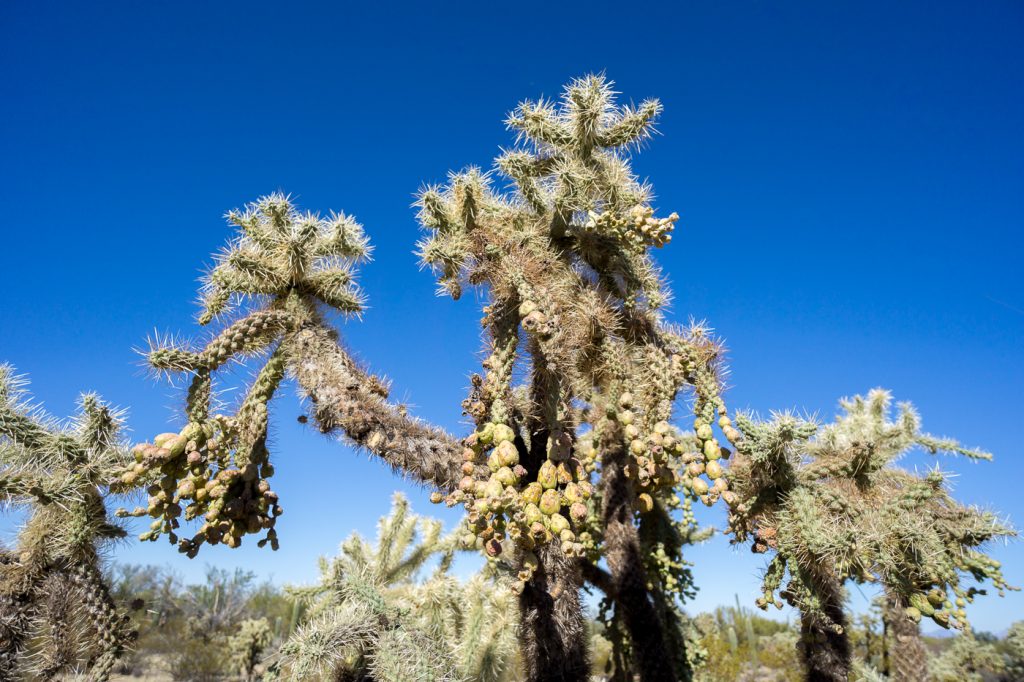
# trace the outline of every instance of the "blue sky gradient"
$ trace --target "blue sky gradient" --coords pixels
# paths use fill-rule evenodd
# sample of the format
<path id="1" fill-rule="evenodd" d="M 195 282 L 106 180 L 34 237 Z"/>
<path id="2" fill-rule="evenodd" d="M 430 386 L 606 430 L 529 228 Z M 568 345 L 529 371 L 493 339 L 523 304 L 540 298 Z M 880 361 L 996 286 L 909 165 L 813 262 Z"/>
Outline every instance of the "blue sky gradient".
<path id="1" fill-rule="evenodd" d="M 927 430 L 994 451 L 995 462 L 974 464 L 943 458 L 961 499 L 1000 510 L 1024 524 L 1024 351 L 1024 190 L 1024 5 L 1018 2 L 753 2 L 350 5 L 346 3 L 60 3 L 7 0 L 0 5 L 0 231 L 4 250 L 0 272 L 0 357 L 31 376 L 35 396 L 56 414 L 69 414 L 79 390 L 95 390 L 129 410 L 132 436 L 143 441 L 173 424 L 181 392 L 146 377 L 134 352 L 152 331 L 193 333 L 197 276 L 230 235 L 222 214 L 277 188 L 294 194 L 304 209 L 347 211 L 365 224 L 377 251 L 360 278 L 371 303 L 363 321 L 344 324 L 346 341 L 418 414 L 459 434 L 466 430 L 458 406 L 479 359 L 478 298 L 454 302 L 434 296 L 434 281 L 411 254 L 418 234 L 411 203 L 417 189 L 471 163 L 488 168 L 499 147 L 513 142 L 501 121 L 520 99 L 559 95 L 561 83 L 588 72 L 605 71 L 629 101 L 658 96 L 666 106 L 658 137 L 635 159 L 636 171 L 654 183 L 659 211 L 682 215 L 672 245 L 656 254 L 674 288 L 673 320 L 707 319 L 730 347 L 730 405 L 760 411 L 793 407 L 831 417 L 838 398 L 882 385 L 919 406 Z M 205 562 L 246 567 L 281 582 L 312 580 L 318 555 L 331 553 L 352 529 L 371 534 L 394 489 L 408 492 L 416 509 L 455 522 L 457 513 L 428 505 L 426 492 L 395 477 L 385 467 L 296 423 L 299 404 L 287 389 L 272 409 L 277 483 L 286 511 L 280 522 L 282 550 L 207 548 L 191 563 L 165 544 L 126 544 L 115 553 L 119 560 L 169 565 L 191 580 L 200 578 Z M 763 560 L 719 537 L 689 553 L 701 588 L 694 611 L 756 597 Z M 980 599 L 969 613 L 978 628 L 999 631 L 1024 612 L 1022 593 Z M 1024 549 L 1018 541 L 995 549 L 1012 584 L 1024 585 Z M 934 461 L 921 454 L 905 464 L 923 468 Z M 711 509 L 702 518 L 722 526 L 722 512 Z"/>

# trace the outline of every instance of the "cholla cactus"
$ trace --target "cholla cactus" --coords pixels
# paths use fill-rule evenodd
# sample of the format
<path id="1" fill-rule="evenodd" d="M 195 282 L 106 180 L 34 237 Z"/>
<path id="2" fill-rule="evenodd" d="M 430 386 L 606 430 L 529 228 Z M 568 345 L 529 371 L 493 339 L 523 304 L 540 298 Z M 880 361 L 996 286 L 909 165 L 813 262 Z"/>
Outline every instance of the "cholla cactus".
<path id="1" fill-rule="evenodd" d="M 338 558 L 322 562 L 320 585 L 295 591 L 310 604 L 308 621 L 286 642 L 273 666 L 273 677 L 292 680 L 374 679 L 382 682 L 404 680 L 473 680 L 483 682 L 511 681 L 517 652 L 514 623 L 514 594 L 509 590 L 479 575 L 464 584 L 447 574 L 456 538 L 440 536 L 440 523 L 410 514 L 406 499 L 396 494 L 391 514 L 381 520 L 375 547 L 355 533 L 342 546 Z M 417 579 L 422 570 L 431 559 L 439 559 L 438 567 L 426 582 Z"/>
<path id="2" fill-rule="evenodd" d="M 636 108 L 617 105 L 611 83 L 596 75 L 570 82 L 560 102 L 523 102 L 507 119 L 523 145 L 498 157 L 497 169 L 512 185 L 507 194 L 494 188 L 491 174 L 474 169 L 451 175 L 447 186 L 426 188 L 419 197 L 420 221 L 428 233 L 419 246 L 422 261 L 438 271 L 441 289 L 458 298 L 466 285 L 484 285 L 489 298 L 482 321 L 490 336 L 484 368 L 464 406 L 478 428 L 465 442 L 463 474 L 457 491 L 442 490 L 435 499 L 466 506 L 470 523 L 490 557 L 510 555 L 522 581 L 521 609 L 529 676 L 582 679 L 588 669 L 578 597 L 580 558 L 588 575 L 601 576 L 589 563 L 603 555 L 610 569 L 603 584 L 631 636 L 636 663 L 645 680 L 687 677 L 682 641 L 652 602 L 680 562 L 676 526 L 664 522 L 665 512 L 681 504 L 676 490 L 684 458 L 693 465 L 684 493 L 712 503 L 727 487 L 718 460 L 728 455 L 711 429 L 717 418 L 732 433 L 717 374 L 722 351 L 702 326 L 683 331 L 664 326 L 659 313 L 668 297 L 648 249 L 666 244 L 678 215 L 655 219 L 650 189 L 633 176 L 626 152 L 650 138 L 661 105 L 650 99 Z M 668 423 L 675 397 L 687 385 L 694 390 L 697 439 L 685 441 Z M 661 563 L 668 571 L 647 570 L 645 557 L 654 554 L 659 543 L 675 555 Z M 527 382 L 515 386 L 516 366 L 524 368 Z M 637 533 L 645 523 L 659 532 Z"/>
<path id="3" fill-rule="evenodd" d="M 943 651 L 941 655 L 932 657 L 928 663 L 929 679 L 935 682 L 983 682 L 994 678 L 999 679 L 999 674 L 1004 672 L 1005 662 L 998 649 L 992 643 L 979 641 L 970 633 L 964 633 L 954 639 L 951 645 Z M 1011 677 L 1006 679 L 1020 679 Z"/>
<path id="4" fill-rule="evenodd" d="M 265 617 L 258 619 L 247 619 L 238 624 L 238 630 L 229 638 L 228 647 L 232 664 L 241 674 L 246 682 L 256 679 L 255 674 L 256 667 L 259 662 L 264 651 L 273 641 L 273 630 Z"/>
<path id="5" fill-rule="evenodd" d="M 311 356 L 331 364 L 331 408 L 341 415 L 325 429 L 341 424 L 355 441 L 386 457 L 410 459 L 386 437 L 399 430 L 408 450 L 454 449 L 442 432 L 417 424 L 385 402 L 387 392 L 382 383 L 362 372 L 339 346 L 325 316 L 329 310 L 355 316 L 362 310 L 362 296 L 354 281 L 353 265 L 368 258 L 370 249 L 360 224 L 341 213 L 324 218 L 297 210 L 286 195 L 273 194 L 227 216 L 241 233 L 219 256 L 203 290 L 201 325 L 234 311 L 236 317 L 200 349 L 169 342 L 154 342 L 146 355 L 150 366 L 158 372 L 191 374 L 185 413 L 188 423 L 179 433 L 167 433 L 135 448 L 136 463 L 120 477 L 125 486 L 149 486 L 149 504 L 122 515 L 155 517 L 150 529 L 140 539 L 154 541 L 164 534 L 184 553 L 193 558 L 204 543 L 238 546 L 246 534 L 266 532 L 258 544 L 278 548 L 275 522 L 282 509 L 268 482 L 274 471 L 267 446 L 269 404 L 285 376 L 289 363 L 306 363 Z M 266 359 L 236 412 L 227 415 L 212 404 L 214 372 L 232 360 L 242 361 L 265 353 Z M 205 521 L 192 537 L 177 537 L 181 517 L 186 521 L 202 517 Z M 303 365 L 295 370 L 301 381 L 322 381 L 325 369 Z M 313 398 L 326 398 L 328 390 L 320 390 Z"/>
<path id="6" fill-rule="evenodd" d="M 1006 661 L 1005 680 L 1024 679 L 1024 621 L 1016 621 L 1010 627 L 1004 641 L 1004 648 Z"/>
<path id="7" fill-rule="evenodd" d="M 744 435 L 730 471 L 731 489 L 725 496 L 730 506 L 730 529 L 736 542 L 752 541 L 754 552 L 776 551 L 764 578 L 764 596 L 757 601 L 762 608 L 773 603 L 788 573 L 789 580 L 779 595 L 801 611 L 804 638 L 802 644 L 811 675 L 823 679 L 846 679 L 851 658 L 845 631 L 843 584 L 848 580 L 880 583 L 913 622 L 927 616 L 943 627 L 968 628 L 965 605 L 984 590 L 960 585 L 965 573 L 979 581 L 990 580 L 1001 595 L 1007 587 L 998 564 L 978 549 L 990 540 L 1014 534 L 991 513 L 961 505 L 951 498 L 942 473 L 937 470 L 919 476 L 891 465 L 910 449 L 918 446 L 932 453 L 944 451 L 979 459 L 991 458 L 988 454 L 963 448 L 956 441 L 934 438 L 921 432 L 919 417 L 909 404 L 901 404 L 894 420 L 890 420 L 891 396 L 877 389 L 867 396 L 841 401 L 845 414 L 826 427 L 782 413 L 766 424 L 742 417 L 737 423 Z"/>
<path id="8" fill-rule="evenodd" d="M 5 505 L 29 508 L 29 518 L 19 533 L 16 548 L 0 550 L 0 678 L 7 680 L 30 674 L 47 680 L 59 673 L 84 665 L 89 667 L 89 680 L 107 680 L 114 664 L 132 638 L 127 617 L 117 611 L 101 571 L 99 552 L 104 544 L 126 533 L 107 518 L 104 487 L 130 456 L 119 438 L 121 415 L 90 393 L 80 397 L 80 412 L 70 424 L 64 426 L 27 402 L 23 389 L 24 383 L 7 365 L 0 365 L 0 499 Z"/>

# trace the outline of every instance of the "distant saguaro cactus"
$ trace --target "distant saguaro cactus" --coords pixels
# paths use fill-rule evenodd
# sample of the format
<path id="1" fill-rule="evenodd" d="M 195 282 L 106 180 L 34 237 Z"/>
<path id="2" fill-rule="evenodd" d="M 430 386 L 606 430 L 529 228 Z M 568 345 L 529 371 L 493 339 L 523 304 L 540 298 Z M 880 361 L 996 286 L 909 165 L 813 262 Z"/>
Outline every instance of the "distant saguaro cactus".
<path id="1" fill-rule="evenodd" d="M 125 531 L 108 520 L 105 501 L 106 485 L 131 456 L 119 438 L 122 416 L 91 393 L 81 396 L 79 414 L 65 426 L 27 402 L 23 382 L 8 365 L 0 365 L 0 502 L 27 508 L 29 515 L 14 548 L 0 550 L 0 679 L 8 680 L 27 674 L 47 679 L 81 665 L 89 666 L 88 678 L 98 682 L 107 679 L 115 663 L 133 637 L 125 615 L 118 612 L 102 573 L 98 551 L 105 542 L 125 536 Z"/>
<path id="2" fill-rule="evenodd" d="M 757 601 L 762 608 L 776 602 L 776 593 L 801 612 L 803 640 L 801 644 L 810 678 L 845 680 L 850 670 L 850 652 L 843 606 L 845 581 L 880 583 L 911 622 L 927 616 L 942 627 L 969 628 L 964 606 L 985 590 L 960 585 L 965 574 L 979 581 L 990 580 L 1001 595 L 1008 588 L 998 563 L 979 550 L 987 541 L 1015 534 L 991 513 L 960 504 L 950 497 L 944 474 L 936 470 L 920 476 L 892 465 L 909 450 L 916 447 L 931 453 L 951 452 L 977 459 L 990 459 L 989 454 L 964 448 L 953 440 L 935 438 L 921 432 L 919 416 L 907 402 L 900 405 L 895 419 L 890 420 L 891 395 L 876 389 L 866 396 L 841 401 L 844 412 L 834 423 L 824 426 L 783 413 L 764 423 L 743 416 L 736 422 L 743 434 L 730 472 L 731 490 L 724 496 L 730 506 L 730 529 L 736 542 L 751 541 L 754 552 L 775 551 L 764 580 L 764 596 Z"/>

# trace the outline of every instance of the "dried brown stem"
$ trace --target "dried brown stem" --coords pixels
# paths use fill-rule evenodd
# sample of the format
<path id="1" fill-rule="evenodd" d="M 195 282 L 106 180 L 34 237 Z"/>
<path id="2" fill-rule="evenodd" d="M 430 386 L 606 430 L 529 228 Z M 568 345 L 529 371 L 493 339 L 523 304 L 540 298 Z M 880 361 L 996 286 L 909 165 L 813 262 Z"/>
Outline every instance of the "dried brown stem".
<path id="1" fill-rule="evenodd" d="M 335 331 L 320 323 L 312 323 L 296 331 L 288 341 L 290 368 L 303 391 L 313 404 L 313 415 L 322 433 L 342 431 L 348 440 L 383 459 L 396 470 L 444 490 L 453 490 L 461 477 L 461 447 L 458 441 L 443 431 L 406 415 L 402 410 L 387 401 L 387 394 L 381 382 L 361 369 L 340 345 Z"/>

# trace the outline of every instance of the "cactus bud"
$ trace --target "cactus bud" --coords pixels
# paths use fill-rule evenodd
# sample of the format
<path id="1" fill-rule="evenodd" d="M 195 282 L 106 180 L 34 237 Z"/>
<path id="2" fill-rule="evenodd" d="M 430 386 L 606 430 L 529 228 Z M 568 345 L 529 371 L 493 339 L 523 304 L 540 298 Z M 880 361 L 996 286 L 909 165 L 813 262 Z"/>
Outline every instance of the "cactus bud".
<path id="1" fill-rule="evenodd" d="M 489 445 L 492 443 L 494 434 L 494 423 L 487 423 L 481 430 L 476 433 L 478 442 L 483 445 Z"/>
<path id="2" fill-rule="evenodd" d="M 537 307 L 536 303 L 531 300 L 527 299 L 520 304 L 518 311 L 521 318 L 525 318 L 535 311 Z"/>
<path id="3" fill-rule="evenodd" d="M 524 503 L 531 504 L 539 504 L 542 495 L 544 491 L 543 486 L 538 482 L 532 482 L 525 487 L 521 496 Z"/>
<path id="4" fill-rule="evenodd" d="M 504 491 L 504 487 L 500 481 L 495 477 L 492 476 L 487 483 L 484 490 L 484 496 L 491 498 L 497 498 L 501 496 Z"/>
<path id="5" fill-rule="evenodd" d="M 510 438 L 500 442 L 493 452 L 492 457 L 496 456 L 501 466 L 512 467 L 519 463 L 519 455 L 518 450 Z"/>

